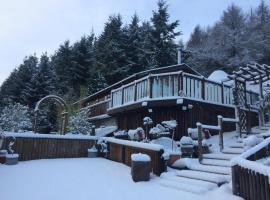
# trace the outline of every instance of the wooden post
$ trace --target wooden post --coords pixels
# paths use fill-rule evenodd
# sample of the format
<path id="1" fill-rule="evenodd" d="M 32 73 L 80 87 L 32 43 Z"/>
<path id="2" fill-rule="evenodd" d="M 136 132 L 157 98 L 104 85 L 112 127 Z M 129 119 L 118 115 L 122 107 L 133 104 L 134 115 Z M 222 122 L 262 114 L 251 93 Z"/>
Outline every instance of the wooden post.
<path id="1" fill-rule="evenodd" d="M 198 122 L 197 122 L 196 126 L 197 124 L 198 138 L 198 152 L 199 162 L 203 161 L 202 160 L 202 150 L 203 152 L 202 143 L 202 124 Z"/>
<path id="2" fill-rule="evenodd" d="M 137 82 L 135 80 L 134 87 L 134 102 L 136 102 L 137 98 Z"/>
<path id="3" fill-rule="evenodd" d="M 221 87 L 221 101 L 223 105 L 224 103 L 224 84 L 222 82 Z"/>
<path id="4" fill-rule="evenodd" d="M 239 122 L 236 123 L 236 133 L 238 133 L 241 137 L 240 124 L 240 119 L 239 112 L 240 106 L 236 105 L 235 108 L 235 118 L 237 119 L 238 117 L 239 121 Z"/>
<path id="5" fill-rule="evenodd" d="M 205 100 L 205 80 L 206 79 L 202 78 L 201 85 L 201 89 L 202 99 Z"/>
<path id="6" fill-rule="evenodd" d="M 238 173 L 239 173 L 238 169 L 239 169 L 237 165 L 231 167 L 232 171 L 232 190 L 234 195 L 239 195 L 239 180 Z"/>
<path id="7" fill-rule="evenodd" d="M 220 115 L 218 115 L 218 126 L 220 127 L 219 134 L 219 139 L 220 153 L 222 151 L 224 147 L 223 136 L 223 117 Z"/>
<path id="8" fill-rule="evenodd" d="M 147 91 L 148 95 L 147 93 L 148 98 L 152 98 L 152 80 L 151 75 L 149 75 L 148 79 L 147 88 L 148 86 Z"/>

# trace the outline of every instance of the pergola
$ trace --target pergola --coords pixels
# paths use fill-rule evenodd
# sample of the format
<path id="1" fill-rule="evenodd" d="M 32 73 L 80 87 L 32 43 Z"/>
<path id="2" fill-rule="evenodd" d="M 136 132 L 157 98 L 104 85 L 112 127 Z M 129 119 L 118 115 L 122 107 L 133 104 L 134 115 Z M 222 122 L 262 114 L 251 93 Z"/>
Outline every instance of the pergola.
<path id="1" fill-rule="evenodd" d="M 238 109 L 237 110 L 237 115 L 238 113 L 240 123 L 239 124 L 240 132 L 250 132 L 250 127 L 248 127 L 247 122 L 247 118 L 246 113 L 243 109 L 243 107 L 246 107 L 251 108 L 249 107 L 251 106 L 247 105 L 246 90 L 246 82 L 250 82 L 251 85 L 259 85 L 259 94 L 260 98 L 259 103 L 259 117 L 260 125 L 261 127 L 264 123 L 264 112 L 263 110 L 264 106 L 263 83 L 269 80 L 270 80 L 270 66 L 263 64 L 261 65 L 257 63 L 253 63 L 251 64 L 247 64 L 246 67 L 240 67 L 239 71 L 235 71 L 230 75 L 228 75 L 229 80 L 234 80 L 235 84 L 235 92 L 234 96 L 235 104 Z"/>

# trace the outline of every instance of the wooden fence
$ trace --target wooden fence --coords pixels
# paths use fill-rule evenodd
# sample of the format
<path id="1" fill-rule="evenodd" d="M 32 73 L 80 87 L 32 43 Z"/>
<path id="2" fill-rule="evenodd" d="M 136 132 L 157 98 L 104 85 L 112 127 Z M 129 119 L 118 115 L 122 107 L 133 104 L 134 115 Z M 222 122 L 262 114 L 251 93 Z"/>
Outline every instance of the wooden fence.
<path id="1" fill-rule="evenodd" d="M 247 200 L 270 200 L 270 186 L 269 179 L 270 171 L 269 166 L 266 166 L 261 163 L 256 162 L 256 160 L 266 157 L 270 157 L 270 138 L 267 138 L 266 140 L 246 152 L 239 157 L 235 158 L 232 163 L 232 179 L 233 193 Z"/>
<path id="2" fill-rule="evenodd" d="M 42 137 L 38 135 L 40 137 L 21 137 L 23 136 L 17 137 L 15 135 L 16 141 L 13 147 L 14 151 L 19 154 L 19 160 L 22 161 L 39 159 L 60 158 L 68 158 L 87 157 L 88 149 L 92 147 L 95 142 L 95 138 L 86 139 L 78 138 L 68 138 L 68 136 L 58 137 L 52 138 L 54 137 L 49 137 L 50 135 Z M 7 136 L 4 144 L 7 149 L 7 145 L 10 139 L 10 136 Z"/>
<path id="3" fill-rule="evenodd" d="M 131 166 L 131 155 L 135 153 L 141 153 L 149 155 L 151 158 L 151 166 L 153 173 L 159 176 L 160 174 L 166 170 L 165 166 L 165 162 L 162 156 L 164 152 L 164 150 L 158 145 L 152 144 L 148 144 L 136 142 L 119 140 L 120 139 L 109 138 L 104 139 L 107 141 L 109 151 L 108 154 L 108 159 L 126 164 L 126 165 Z M 142 144 L 142 146 L 139 145 Z"/>

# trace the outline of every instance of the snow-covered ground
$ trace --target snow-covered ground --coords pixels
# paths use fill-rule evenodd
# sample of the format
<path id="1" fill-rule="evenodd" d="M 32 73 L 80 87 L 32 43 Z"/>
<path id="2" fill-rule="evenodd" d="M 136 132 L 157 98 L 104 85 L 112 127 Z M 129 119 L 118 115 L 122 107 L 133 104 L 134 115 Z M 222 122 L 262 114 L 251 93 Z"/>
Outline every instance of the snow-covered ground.
<path id="1" fill-rule="evenodd" d="M 79 158 L 75 159 L 60 159 L 42 160 L 19 162 L 19 164 L 12 166 L 0 165 L 0 199 L 7 200 L 73 200 L 106 199 L 131 200 L 135 199 L 146 200 L 153 199 L 158 200 L 173 199 L 196 200 L 207 200 L 211 199 L 228 200 L 236 200 L 241 198 L 232 195 L 229 185 L 225 185 L 220 188 L 213 190 L 202 195 L 195 194 L 179 190 L 166 186 L 164 179 L 153 175 L 152 174 L 150 182 L 133 182 L 130 173 L 130 168 L 122 164 L 114 162 L 101 158 Z"/>

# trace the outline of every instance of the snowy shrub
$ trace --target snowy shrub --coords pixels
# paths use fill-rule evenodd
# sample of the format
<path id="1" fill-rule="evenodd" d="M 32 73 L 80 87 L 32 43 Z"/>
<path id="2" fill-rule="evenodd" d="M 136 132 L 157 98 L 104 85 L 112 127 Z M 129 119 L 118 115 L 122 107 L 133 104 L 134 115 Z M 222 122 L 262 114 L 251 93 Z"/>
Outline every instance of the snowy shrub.
<path id="1" fill-rule="evenodd" d="M 79 133 L 84 134 L 89 134 L 91 133 L 92 123 L 89 122 L 89 112 L 88 108 L 84 108 L 82 109 L 74 115 L 75 116 L 70 117 L 70 130 L 71 132 L 79 134 Z"/>
<path id="2" fill-rule="evenodd" d="M 192 145 L 193 147 L 194 143 L 194 142 L 192 138 L 191 137 L 183 136 L 180 141 L 180 145 Z"/>
<path id="3" fill-rule="evenodd" d="M 177 124 L 176 120 L 172 120 L 168 121 L 162 121 L 162 125 L 163 125 L 168 128 L 171 129 L 175 129 L 177 125 Z"/>
<path id="4" fill-rule="evenodd" d="M 144 117 L 143 122 L 144 125 L 148 125 L 153 124 L 153 122 L 151 118 L 149 117 Z"/>
<path id="5" fill-rule="evenodd" d="M 138 129 L 132 129 L 128 131 L 128 135 L 131 140 L 140 141 L 145 138 L 145 134 L 143 129 L 140 127 L 136 128 Z"/>
<path id="6" fill-rule="evenodd" d="M 13 131 L 15 132 L 29 130 L 32 128 L 32 123 L 30 119 L 30 113 L 29 108 L 18 103 L 15 103 L 17 104 L 7 106 L 3 109 L 0 115 L 0 126 L 3 130 L 8 131 Z"/>

